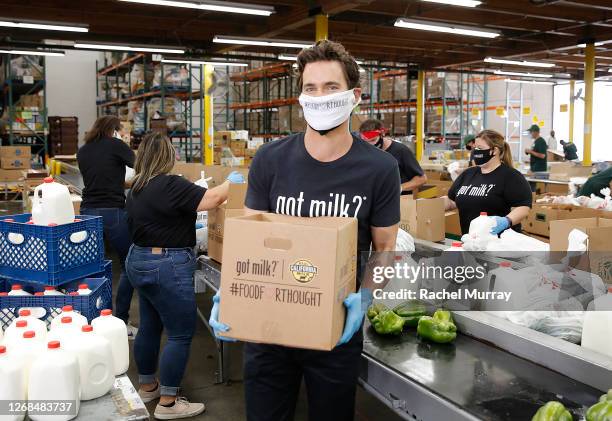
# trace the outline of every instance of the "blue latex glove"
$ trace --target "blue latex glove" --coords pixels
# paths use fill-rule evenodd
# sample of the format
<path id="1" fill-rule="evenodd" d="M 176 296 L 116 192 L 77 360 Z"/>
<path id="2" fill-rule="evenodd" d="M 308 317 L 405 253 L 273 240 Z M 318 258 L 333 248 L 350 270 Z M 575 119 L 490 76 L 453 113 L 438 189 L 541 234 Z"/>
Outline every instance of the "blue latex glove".
<path id="1" fill-rule="evenodd" d="M 510 228 L 510 222 L 508 218 L 504 217 L 497 216 L 493 216 L 494 220 L 496 224 L 491 230 L 491 234 L 497 235 L 501 233 L 507 229 Z"/>
<path id="2" fill-rule="evenodd" d="M 233 171 L 227 176 L 227 180 L 231 183 L 235 184 L 239 184 L 246 183 L 244 176 L 239 172 L 237 171 Z"/>
<path id="3" fill-rule="evenodd" d="M 218 321 L 219 313 L 220 298 L 220 294 L 218 291 L 213 298 L 213 305 L 210 316 L 209 320 L 209 324 L 213 330 L 215 337 L 219 340 L 229 342 L 235 342 L 238 340 L 219 335 L 219 332 L 226 332 L 230 330 L 230 327 Z"/>
<path id="4" fill-rule="evenodd" d="M 368 288 L 361 288 L 359 292 L 350 294 L 344 301 L 344 305 L 347 309 L 347 314 L 343 333 L 338 343 L 340 345 L 347 343 L 360 328 L 361 328 L 365 313 L 368 307 L 369 307 L 373 300 L 372 293 Z"/>

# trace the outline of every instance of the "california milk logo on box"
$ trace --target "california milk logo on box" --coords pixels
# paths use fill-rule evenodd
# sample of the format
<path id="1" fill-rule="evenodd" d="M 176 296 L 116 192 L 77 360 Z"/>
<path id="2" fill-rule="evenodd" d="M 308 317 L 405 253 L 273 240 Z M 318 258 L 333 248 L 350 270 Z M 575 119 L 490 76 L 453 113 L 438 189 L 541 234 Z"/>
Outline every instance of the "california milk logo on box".
<path id="1" fill-rule="evenodd" d="M 307 283 L 313 280 L 314 276 L 318 273 L 318 268 L 309 261 L 304 259 L 301 259 L 290 265 L 289 269 L 293 276 L 295 280 L 301 283 Z"/>

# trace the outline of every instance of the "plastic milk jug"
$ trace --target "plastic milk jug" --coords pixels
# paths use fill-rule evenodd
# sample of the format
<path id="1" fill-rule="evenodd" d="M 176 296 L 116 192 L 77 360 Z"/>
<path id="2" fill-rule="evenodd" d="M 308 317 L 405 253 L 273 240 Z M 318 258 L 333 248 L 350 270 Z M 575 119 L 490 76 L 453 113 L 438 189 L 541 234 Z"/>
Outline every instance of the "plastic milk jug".
<path id="1" fill-rule="evenodd" d="M 59 341 L 64 343 L 69 341 L 73 339 L 79 332 L 82 327 L 74 323 L 72 317 L 68 316 L 61 317 L 61 323 L 48 333 L 48 339 L 51 341 Z"/>
<path id="2" fill-rule="evenodd" d="M 51 224 L 59 225 L 73 222 L 75 218 L 74 210 L 70 194 L 67 186 L 55 182 L 51 176 L 44 179 L 44 183 L 35 188 L 32 204 L 32 219 L 35 225 L 40 225 L 47 226 Z"/>
<path id="3" fill-rule="evenodd" d="M 488 217 L 486 212 L 481 212 L 479 216 L 471 221 L 469 228 L 469 235 L 474 238 L 484 238 L 490 234 L 491 229 L 495 226 L 495 222 L 493 218 Z"/>
<path id="4" fill-rule="evenodd" d="M 23 361 L 14 357 L 7 352 L 7 347 L 0 345 L 0 380 L 0 401 L 22 401 L 26 400 L 27 386 L 26 378 L 24 374 L 25 368 Z M 25 410 L 22 414 L 4 415 L 0 417 L 4 421 L 20 421 L 24 419 L 25 415 Z"/>
<path id="5" fill-rule="evenodd" d="M 44 352 L 37 358 L 30 368 L 28 387 L 28 399 L 32 401 L 46 401 L 53 400 L 72 401 L 75 405 L 72 415 L 67 414 L 47 415 L 40 415 L 28 414 L 33 421 L 45 420 L 66 421 L 75 418 L 78 413 L 80 402 L 79 366 L 76 357 L 62 348 L 59 341 L 51 341 Z"/>
<path id="6" fill-rule="evenodd" d="M 109 392 L 113 385 L 115 379 L 112 352 L 110 342 L 105 338 L 95 333 L 91 325 L 86 325 L 81 328 L 81 332 L 70 341 L 66 343 L 65 349 L 73 352 L 76 356 L 79 364 L 81 395 L 81 401 L 95 399 L 104 395 Z"/>
<path id="7" fill-rule="evenodd" d="M 20 341 L 23 336 L 24 332 L 28 331 L 28 324 L 26 320 L 19 320 L 15 319 L 7 328 L 4 334 L 4 339 L 3 344 L 10 348 Z"/>
<path id="8" fill-rule="evenodd" d="M 30 310 L 24 308 L 19 311 L 19 317 L 15 320 L 23 320 L 27 321 L 28 329 L 34 331 L 36 335 L 37 340 L 45 342 L 46 341 L 47 329 L 45 322 L 32 316 Z"/>
<path id="9" fill-rule="evenodd" d="M 29 331 L 24 332 L 22 338 L 18 341 L 16 341 L 12 347 L 11 356 L 13 358 L 18 359 L 24 364 L 24 371 L 23 371 L 25 382 L 27 383 L 30 368 L 33 363 L 45 349 L 45 343 L 36 339 L 36 335 L 34 331 L 29 330 Z"/>
<path id="10" fill-rule="evenodd" d="M 44 291 L 44 296 L 63 296 L 66 295 L 62 293 L 56 289 L 52 286 L 45 286 Z"/>
<path id="11" fill-rule="evenodd" d="M 31 296 L 33 295 L 23 289 L 22 285 L 18 284 L 12 284 L 11 291 L 7 294 L 10 296 Z M 27 308 L 35 318 L 43 318 L 46 314 L 46 310 L 40 306 L 36 308 Z M 25 307 L 21 309 L 26 309 Z"/>
<path id="12" fill-rule="evenodd" d="M 51 321 L 50 328 L 51 331 L 60 326 L 62 318 L 67 316 L 72 318 L 72 322 L 79 328 L 84 325 L 88 324 L 87 318 L 80 314 L 74 311 L 72 306 L 69 305 L 62 307 L 62 312 Z"/>
<path id="13" fill-rule="evenodd" d="M 79 295 L 87 295 L 91 294 L 92 291 L 90 290 L 88 285 L 86 284 L 80 284 L 78 287 L 78 291 L 77 291 Z"/>
<path id="14" fill-rule="evenodd" d="M 610 338 L 612 338 L 612 286 L 609 286 L 607 294 L 596 299 L 587 307 L 589 311 L 585 312 L 585 316 L 583 324 L 582 338 L 581 345 L 586 348 L 611 356 L 612 356 L 612 342 Z M 602 310 L 610 310 L 608 311 L 600 311 Z"/>
<path id="15" fill-rule="evenodd" d="M 524 308 L 528 300 L 528 293 L 524 284 L 523 280 L 516 276 L 516 272 L 511 266 L 510 262 L 504 261 L 500 263 L 499 267 L 493 270 L 489 274 L 489 286 L 492 291 L 502 293 L 511 293 L 509 300 L 507 302 L 500 299 L 489 299 L 484 306 L 487 311 L 505 311 L 520 310 Z"/>
<path id="16" fill-rule="evenodd" d="M 108 340 L 111 346 L 113 358 L 113 363 L 115 371 L 114 375 L 119 375 L 125 373 L 129 366 L 129 350 L 126 324 L 120 319 L 113 316 L 111 309 L 104 309 L 99 317 L 94 319 L 91 324 L 96 334 L 103 336 Z"/>

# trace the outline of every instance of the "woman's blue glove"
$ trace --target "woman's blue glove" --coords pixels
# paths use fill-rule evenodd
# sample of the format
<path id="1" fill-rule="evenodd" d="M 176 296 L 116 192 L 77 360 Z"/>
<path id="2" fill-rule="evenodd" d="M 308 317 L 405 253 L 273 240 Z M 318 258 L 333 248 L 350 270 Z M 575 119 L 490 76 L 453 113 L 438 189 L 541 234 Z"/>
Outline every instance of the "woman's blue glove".
<path id="1" fill-rule="evenodd" d="M 219 335 L 219 332 L 226 332 L 230 330 L 230 327 L 218 321 L 219 314 L 220 296 L 219 290 L 213 297 L 213 305 L 210 316 L 209 321 L 209 326 L 213 329 L 214 335 L 218 340 L 229 342 L 236 342 L 235 339 Z"/>
<path id="2" fill-rule="evenodd" d="M 369 307 L 373 300 L 372 293 L 368 288 L 361 288 L 359 292 L 350 294 L 344 301 L 344 305 L 347 309 L 347 314 L 343 333 L 338 343 L 340 345 L 347 343 L 360 328 L 361 328 L 365 313 L 368 307 Z"/>
<path id="3" fill-rule="evenodd" d="M 508 217 L 493 216 L 494 220 L 496 224 L 491 230 L 491 234 L 497 235 L 501 233 L 507 229 L 510 228 L 510 221 Z"/>
<path id="4" fill-rule="evenodd" d="M 239 172 L 237 171 L 233 171 L 227 176 L 227 180 L 231 183 L 235 184 L 239 184 L 246 183 L 244 176 Z"/>

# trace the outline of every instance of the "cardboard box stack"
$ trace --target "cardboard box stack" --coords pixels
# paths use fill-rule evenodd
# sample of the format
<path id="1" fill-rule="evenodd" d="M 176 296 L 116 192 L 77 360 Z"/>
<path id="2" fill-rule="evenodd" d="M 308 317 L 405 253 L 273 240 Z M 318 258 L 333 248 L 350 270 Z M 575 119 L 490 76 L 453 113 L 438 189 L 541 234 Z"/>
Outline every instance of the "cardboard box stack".
<path id="1" fill-rule="evenodd" d="M 62 155 L 71 155 L 76 154 L 78 147 L 78 117 L 58 117 L 49 117 L 49 156 Z"/>
<path id="2" fill-rule="evenodd" d="M 12 131 L 22 132 L 41 131 L 44 129 L 44 105 L 42 97 L 38 95 L 22 95 L 19 100 L 15 105 L 15 112 L 14 119 L 12 123 Z"/>
<path id="3" fill-rule="evenodd" d="M 583 270 L 589 271 L 600 276 L 605 283 L 612 284 L 612 270 L 610 264 L 612 261 L 612 219 L 600 218 L 594 217 L 590 218 L 572 219 L 552 221 L 550 225 L 550 243 L 551 251 L 565 252 L 569 248 L 568 236 L 572 230 L 577 229 L 588 235 L 587 246 L 588 253 L 575 257 L 570 261 L 570 265 Z"/>
<path id="4" fill-rule="evenodd" d="M 221 276 L 221 299 L 220 322 L 231 326 L 231 330 L 224 335 L 241 340 L 310 349 L 329 351 L 336 346 L 344 328 L 346 310 L 343 305 L 343 301 L 356 287 L 357 245 L 357 221 L 352 218 L 301 218 L 272 214 L 262 213 L 254 215 L 234 218 L 227 221 L 224 248 L 224 260 Z"/>
<path id="5" fill-rule="evenodd" d="M 231 184 L 228 199 L 224 204 L 212 210 L 208 211 L 208 256 L 221 263 L 223 249 L 225 221 L 230 218 L 244 215 L 244 201 L 246 196 L 247 184 Z M 242 173 L 245 179 L 248 179 L 248 169 L 240 168 L 232 168 L 216 165 L 206 165 L 191 163 L 177 162 L 174 167 L 172 172 L 182 176 L 193 182 L 199 180 L 203 170 L 206 178 L 212 178 L 208 183 L 211 188 L 221 184 L 225 181 L 230 172 L 234 171 L 238 171 Z"/>
<path id="6" fill-rule="evenodd" d="M 31 146 L 2 146 L 0 149 L 0 182 L 16 182 L 22 180 L 24 177 L 24 171 L 31 167 Z"/>
<path id="7" fill-rule="evenodd" d="M 412 196 L 406 195 L 400 197 L 400 209 L 401 213 L 400 228 L 408 232 L 416 238 L 435 242 L 444 240 L 445 236 L 445 212 L 444 199 L 440 198 L 422 199 L 414 199 Z"/>
<path id="8" fill-rule="evenodd" d="M 575 163 L 571 162 L 550 162 L 549 165 L 549 180 L 567 182 L 573 177 L 589 177 L 592 172 L 592 167 L 585 167 Z"/>

